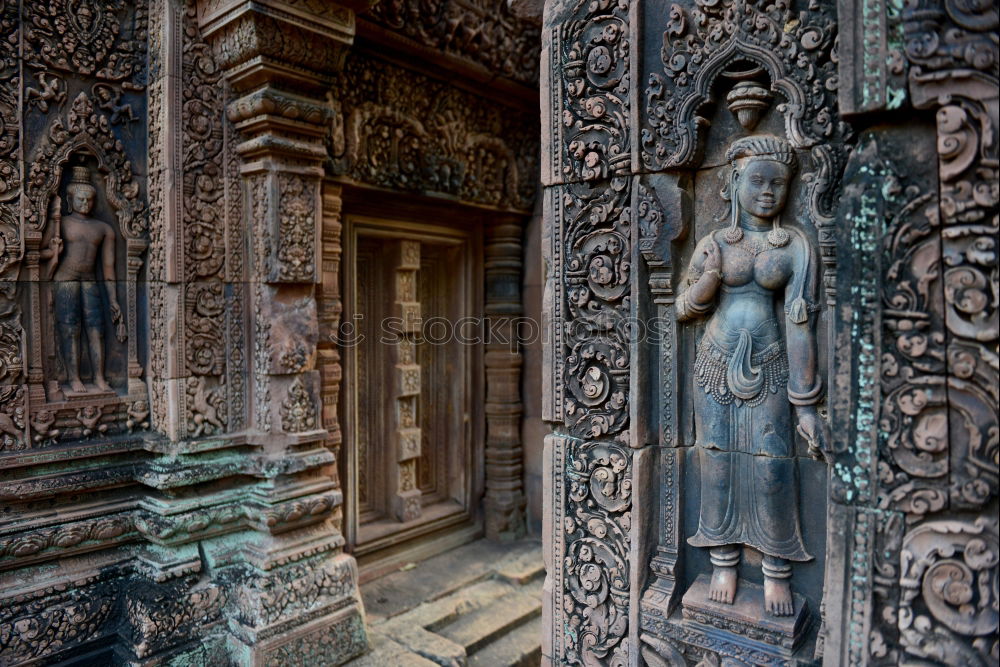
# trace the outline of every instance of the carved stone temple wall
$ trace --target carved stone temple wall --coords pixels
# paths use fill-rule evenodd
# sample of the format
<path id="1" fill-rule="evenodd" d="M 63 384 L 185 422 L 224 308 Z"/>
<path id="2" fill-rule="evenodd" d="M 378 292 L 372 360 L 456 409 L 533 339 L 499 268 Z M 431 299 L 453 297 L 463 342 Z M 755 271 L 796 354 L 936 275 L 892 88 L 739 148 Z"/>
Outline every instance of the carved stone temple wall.
<path id="1" fill-rule="evenodd" d="M 924 0 L 897 2 L 841 0 L 668 0 L 571 2 L 546 2 L 543 30 L 542 91 L 546 345 L 544 415 L 553 431 L 546 439 L 544 664 L 577 665 L 998 665 L 998 596 L 998 317 L 998 15 L 995 3 Z"/>
<path id="2" fill-rule="evenodd" d="M 455 226 L 475 230 L 479 314 L 508 330 L 521 312 L 522 228 L 534 206 L 538 176 L 537 125 L 538 29 L 485 2 L 270 0 L 0 0 L 0 664 L 295 665 L 339 664 L 368 649 L 357 565 L 343 532 L 352 492 L 341 483 L 347 425 L 340 398 L 355 388 L 344 378 L 338 333 L 344 308 L 342 238 L 346 218 L 372 201 L 424 210 L 456 209 Z M 474 531 L 502 541 L 524 535 L 519 347 L 514 343 L 479 350 L 482 408 L 470 417 L 480 441 L 466 521 Z"/>

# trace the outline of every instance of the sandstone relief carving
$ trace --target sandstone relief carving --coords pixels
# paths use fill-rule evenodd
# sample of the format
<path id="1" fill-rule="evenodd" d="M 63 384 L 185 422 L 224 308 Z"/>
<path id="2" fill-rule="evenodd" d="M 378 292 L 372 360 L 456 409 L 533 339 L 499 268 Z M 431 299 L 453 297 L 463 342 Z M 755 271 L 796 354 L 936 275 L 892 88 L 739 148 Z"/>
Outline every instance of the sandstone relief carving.
<path id="1" fill-rule="evenodd" d="M 794 456 L 795 429 L 803 436 L 818 457 L 826 454 L 825 434 L 816 407 L 823 385 L 817 362 L 815 332 L 819 267 L 810 240 L 797 229 L 781 227 L 780 221 L 797 164 L 792 146 L 779 137 L 758 135 L 738 139 L 725 155 L 732 168 L 724 196 L 732 201 L 730 227 L 712 233 L 699 241 L 688 269 L 687 286 L 677 297 L 676 311 L 679 321 L 708 318 L 695 359 L 693 395 L 701 481 L 700 513 L 697 533 L 687 540 L 691 545 L 709 549 L 713 570 L 708 596 L 713 601 L 733 605 L 739 585 L 737 571 L 743 545 L 763 553 L 764 612 L 777 616 L 791 616 L 795 610 L 790 583 L 793 562 L 812 560 L 803 542 L 798 509 L 797 471 Z M 784 296 L 785 326 L 775 317 L 775 306 Z M 796 427 L 790 413 L 794 406 Z"/>
<path id="2" fill-rule="evenodd" d="M 551 84 L 542 98 L 548 253 L 547 311 L 551 325 L 546 417 L 556 431 L 546 442 L 552 473 L 547 491 L 552 526 L 545 659 L 554 664 L 611 664 L 609 642 L 649 666 L 996 664 L 997 490 L 997 234 L 998 14 L 994 6 L 938 0 L 912 2 L 679 0 L 668 3 L 548 3 L 543 30 L 543 66 Z M 609 244 L 584 281 L 571 248 L 572 240 L 607 234 L 613 222 L 632 245 L 621 264 L 629 270 L 620 318 L 636 324 L 619 398 L 628 411 L 621 430 L 573 430 L 564 407 L 592 417 L 596 409 L 573 397 L 574 344 L 598 360 L 609 337 L 601 326 L 576 327 L 577 307 L 596 322 L 605 311 L 592 284 L 615 285 Z M 577 596 L 578 542 L 591 538 L 613 544 L 608 520 L 580 522 L 596 506 L 582 495 L 567 452 L 616 446 L 632 481 L 627 545 L 618 559 L 587 559 L 588 593 L 627 571 L 629 582 L 609 609 L 602 595 Z M 629 190 L 621 205 L 577 213 L 584 194 Z M 596 372 L 582 382 L 582 397 L 603 395 L 606 376 Z"/>
<path id="3" fill-rule="evenodd" d="M 40 254 L 41 260 L 48 260 L 45 267 L 46 277 L 51 279 L 55 328 L 63 379 L 72 393 L 79 394 L 88 392 L 81 378 L 81 339 L 85 342 L 89 357 L 89 366 L 93 388 L 105 392 L 113 391 L 105 376 L 105 321 L 109 315 L 113 325 L 117 342 L 124 343 L 127 337 L 117 293 L 115 265 L 116 235 L 110 224 L 89 216 L 94 207 L 96 191 L 92 183 L 90 170 L 85 166 L 75 166 L 66 190 L 67 216 L 54 209 L 50 228 L 51 235 Z M 50 395 L 59 396 L 64 389 L 50 385 Z"/>
<path id="4" fill-rule="evenodd" d="M 145 198 L 124 145 L 112 132 L 110 120 L 84 90 L 62 111 L 50 110 L 47 128 L 37 143 L 26 184 L 27 251 L 21 273 L 27 280 L 23 285 L 35 307 L 30 321 L 28 379 L 33 424 L 49 421 L 35 413 L 50 412 L 55 416 L 55 428 L 42 429 L 47 434 L 39 442 L 55 437 L 89 436 L 128 429 L 127 403 L 147 399 L 138 335 L 139 273 L 143 266 L 147 242 Z"/>

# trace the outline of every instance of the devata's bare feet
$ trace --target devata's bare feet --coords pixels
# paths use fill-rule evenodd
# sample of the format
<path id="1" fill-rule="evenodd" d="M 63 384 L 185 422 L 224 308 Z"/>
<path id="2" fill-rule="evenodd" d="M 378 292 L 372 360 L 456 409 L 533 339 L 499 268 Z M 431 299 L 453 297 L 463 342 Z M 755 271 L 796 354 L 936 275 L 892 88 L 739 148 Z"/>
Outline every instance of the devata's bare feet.
<path id="1" fill-rule="evenodd" d="M 80 379 L 76 378 L 71 378 L 69 381 L 70 387 L 73 392 L 80 393 L 86 393 L 86 387 Z"/>
<path id="2" fill-rule="evenodd" d="M 791 587 L 789 579 L 774 579 L 769 577 L 765 577 L 764 586 L 765 608 L 768 613 L 777 616 L 792 616 L 794 609 Z"/>
<path id="3" fill-rule="evenodd" d="M 738 580 L 736 567 L 728 567 L 714 566 L 710 585 L 709 598 L 713 601 L 726 604 L 733 604 L 736 593 Z"/>
<path id="4" fill-rule="evenodd" d="M 106 381 L 103 376 L 95 375 L 94 382 L 95 386 L 102 391 L 111 391 L 112 389 L 110 385 Z"/>

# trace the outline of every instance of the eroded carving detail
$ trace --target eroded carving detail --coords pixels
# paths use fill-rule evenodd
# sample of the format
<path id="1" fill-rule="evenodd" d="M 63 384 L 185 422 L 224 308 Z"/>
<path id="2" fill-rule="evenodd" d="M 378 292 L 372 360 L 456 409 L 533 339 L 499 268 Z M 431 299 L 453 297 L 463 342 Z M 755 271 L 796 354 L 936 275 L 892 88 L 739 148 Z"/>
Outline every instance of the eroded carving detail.
<path id="1" fill-rule="evenodd" d="M 538 75 L 537 45 L 540 39 L 538 28 L 529 22 L 520 20 L 513 16 L 506 3 L 497 4 L 483 0 L 460 2 L 452 0 L 381 0 L 364 16 L 404 34 L 431 48 L 472 60 L 493 72 L 529 84 L 537 83 Z"/>
<path id="2" fill-rule="evenodd" d="M 333 172 L 378 186 L 452 194 L 464 200 L 522 211 L 531 211 L 537 182 L 536 120 L 529 114 L 505 108 L 413 72 L 363 56 L 351 54 L 333 90 L 337 91 L 329 145 Z"/>
<path id="3" fill-rule="evenodd" d="M 318 428 L 317 415 L 312 396 L 300 378 L 296 377 L 292 382 L 288 390 L 288 395 L 282 403 L 280 409 L 282 428 L 285 432 L 294 433 L 309 431 Z"/>

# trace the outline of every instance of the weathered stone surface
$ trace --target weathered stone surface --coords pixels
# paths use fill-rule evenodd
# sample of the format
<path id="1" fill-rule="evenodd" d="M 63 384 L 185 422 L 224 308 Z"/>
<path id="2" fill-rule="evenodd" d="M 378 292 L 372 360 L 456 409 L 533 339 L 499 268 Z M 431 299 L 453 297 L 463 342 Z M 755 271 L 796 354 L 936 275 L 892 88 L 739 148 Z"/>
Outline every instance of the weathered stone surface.
<path id="1" fill-rule="evenodd" d="M 502 665 L 518 665 L 538 654 L 539 638 L 536 622 L 541 609 L 540 581 L 536 575 L 520 581 L 511 581 L 503 572 L 523 569 L 521 563 L 529 558 L 540 561 L 538 542 L 514 542 L 515 554 L 498 544 L 480 541 L 430 559 L 365 585 L 362 590 L 364 598 L 371 601 L 369 611 L 373 632 L 386 636 L 412 652 L 441 665 L 487 664 Z M 449 591 L 440 597 L 428 596 L 428 581 L 449 576 L 448 583 L 436 582 L 442 591 Z M 376 615 L 384 610 L 390 594 L 392 609 L 399 610 L 385 620 Z"/>

